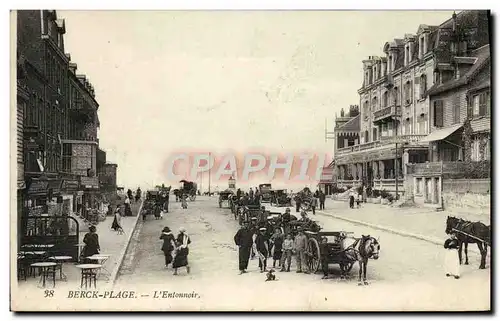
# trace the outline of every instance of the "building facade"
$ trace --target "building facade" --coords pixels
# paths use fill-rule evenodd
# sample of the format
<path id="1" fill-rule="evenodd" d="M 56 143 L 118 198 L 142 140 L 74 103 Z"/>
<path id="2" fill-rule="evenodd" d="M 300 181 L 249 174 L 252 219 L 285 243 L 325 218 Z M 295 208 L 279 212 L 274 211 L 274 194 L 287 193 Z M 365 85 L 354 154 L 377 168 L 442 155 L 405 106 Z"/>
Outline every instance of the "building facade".
<path id="1" fill-rule="evenodd" d="M 439 26 L 419 25 L 416 34 L 407 34 L 402 37 L 386 43 L 383 48 L 384 57 L 372 56 L 363 61 L 363 85 L 358 91 L 360 98 L 359 145 L 335 149 L 335 161 L 339 173 L 343 173 L 340 166 L 356 168 L 361 179 L 348 184 L 363 182 L 374 189 L 384 189 L 390 192 L 402 192 L 404 188 L 404 178 L 407 164 L 424 163 L 430 160 L 429 142 L 424 139 L 430 133 L 434 115 L 430 107 L 429 90 L 437 83 L 445 83 L 453 77 L 452 68 L 447 61 L 481 47 L 488 42 L 488 11 L 464 11 L 457 14 Z"/>
<path id="2" fill-rule="evenodd" d="M 56 10 L 18 10 L 17 14 L 17 74 L 18 192 L 18 215 L 29 217 L 45 213 L 52 213 L 51 208 L 58 208 L 58 213 L 75 212 L 85 204 L 93 207 L 99 193 L 99 182 L 97 176 L 97 161 L 99 120 L 97 114 L 99 105 L 96 100 L 94 88 L 87 77 L 77 73 L 77 65 L 71 61 L 71 56 L 65 52 L 64 37 L 66 30 L 65 21 L 58 18 Z M 21 229 L 27 229 L 25 222 Z"/>

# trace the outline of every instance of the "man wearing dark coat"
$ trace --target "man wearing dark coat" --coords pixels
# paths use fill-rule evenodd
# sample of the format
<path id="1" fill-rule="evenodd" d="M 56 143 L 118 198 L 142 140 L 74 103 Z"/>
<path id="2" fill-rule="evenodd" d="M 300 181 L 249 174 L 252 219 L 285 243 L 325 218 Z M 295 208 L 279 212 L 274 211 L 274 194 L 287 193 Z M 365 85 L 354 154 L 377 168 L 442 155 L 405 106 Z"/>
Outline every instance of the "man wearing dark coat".
<path id="1" fill-rule="evenodd" d="M 269 249 L 267 237 L 265 233 L 266 233 L 266 228 L 260 228 L 260 232 L 257 236 L 255 240 L 256 248 L 257 251 L 259 256 L 259 266 L 261 273 L 266 272 L 267 270 L 267 258 L 269 255 Z"/>
<path id="2" fill-rule="evenodd" d="M 96 254 L 99 254 L 100 250 L 99 238 L 96 232 L 96 227 L 94 226 L 90 226 L 89 231 L 89 232 L 85 234 L 83 241 L 85 245 L 82 252 L 82 256 L 85 258 Z"/>
<path id="3" fill-rule="evenodd" d="M 235 234 L 234 239 L 235 243 L 239 249 L 239 267 L 240 275 L 247 272 L 250 253 L 253 243 L 253 233 L 248 227 L 248 222 L 244 222 L 242 228 Z"/>

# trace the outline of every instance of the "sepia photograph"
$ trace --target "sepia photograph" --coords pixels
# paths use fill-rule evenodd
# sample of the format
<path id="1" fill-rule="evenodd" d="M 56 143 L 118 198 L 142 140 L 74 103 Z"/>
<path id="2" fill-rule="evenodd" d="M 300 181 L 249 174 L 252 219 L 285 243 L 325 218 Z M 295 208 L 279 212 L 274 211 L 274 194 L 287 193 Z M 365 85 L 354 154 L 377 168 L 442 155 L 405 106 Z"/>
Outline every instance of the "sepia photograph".
<path id="1" fill-rule="evenodd" d="M 491 95 L 492 14 L 491 10 L 255 10 L 251 11 L 183 10 L 69 10 L 35 9 L 10 11 L 10 311 L 31 311 L 296 312 L 492 312 L 491 214 L 492 192 Z"/>

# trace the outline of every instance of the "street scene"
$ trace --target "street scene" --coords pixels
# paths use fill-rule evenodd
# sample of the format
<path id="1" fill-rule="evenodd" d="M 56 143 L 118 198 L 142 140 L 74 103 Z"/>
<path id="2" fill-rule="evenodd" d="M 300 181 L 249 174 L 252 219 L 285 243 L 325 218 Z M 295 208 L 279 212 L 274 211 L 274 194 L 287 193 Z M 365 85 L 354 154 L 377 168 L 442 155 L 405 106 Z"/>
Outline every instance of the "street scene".
<path id="1" fill-rule="evenodd" d="M 492 236 L 491 217 L 491 16 L 488 10 L 436 11 L 226 11 L 113 11 L 13 10 L 12 21 L 16 21 L 16 97 L 11 106 L 17 117 L 11 124 L 11 147 L 17 151 L 16 196 L 12 203 L 11 282 L 11 311 L 308 311 L 354 312 L 369 311 L 491 311 Z"/>

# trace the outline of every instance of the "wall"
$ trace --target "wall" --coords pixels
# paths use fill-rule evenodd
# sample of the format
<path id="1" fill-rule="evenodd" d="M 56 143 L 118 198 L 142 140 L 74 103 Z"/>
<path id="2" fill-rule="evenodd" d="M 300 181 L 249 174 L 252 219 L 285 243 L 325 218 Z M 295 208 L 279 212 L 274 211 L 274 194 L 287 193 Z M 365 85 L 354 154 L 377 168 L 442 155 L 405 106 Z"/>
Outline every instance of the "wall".
<path id="1" fill-rule="evenodd" d="M 87 176 L 87 169 L 95 169 L 95 146 L 88 144 L 81 144 L 73 143 L 72 148 L 71 169 L 73 173 L 78 175 Z"/>
<path id="2" fill-rule="evenodd" d="M 465 193 L 443 192 L 444 209 L 447 211 L 452 212 L 460 213 L 467 212 L 475 214 L 484 215 L 491 215 L 491 201 L 490 194 Z"/>
<path id="3" fill-rule="evenodd" d="M 491 190 L 491 179 L 443 179 L 443 192 L 446 193 L 450 192 L 451 193 L 464 193 L 485 194 L 489 194 Z"/>

